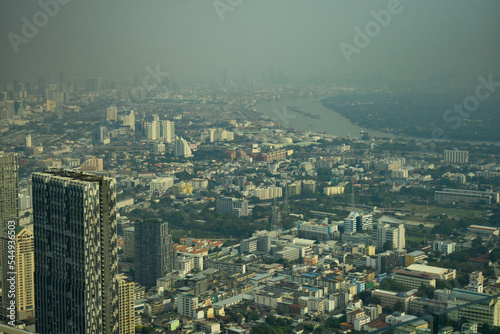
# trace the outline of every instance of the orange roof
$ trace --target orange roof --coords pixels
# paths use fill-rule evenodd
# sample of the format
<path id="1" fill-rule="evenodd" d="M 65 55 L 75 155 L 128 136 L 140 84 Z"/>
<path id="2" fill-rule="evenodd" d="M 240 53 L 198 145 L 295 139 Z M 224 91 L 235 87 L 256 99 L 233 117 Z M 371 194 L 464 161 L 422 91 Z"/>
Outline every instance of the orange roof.
<path id="1" fill-rule="evenodd" d="M 180 238 L 180 241 L 186 241 L 186 238 Z"/>

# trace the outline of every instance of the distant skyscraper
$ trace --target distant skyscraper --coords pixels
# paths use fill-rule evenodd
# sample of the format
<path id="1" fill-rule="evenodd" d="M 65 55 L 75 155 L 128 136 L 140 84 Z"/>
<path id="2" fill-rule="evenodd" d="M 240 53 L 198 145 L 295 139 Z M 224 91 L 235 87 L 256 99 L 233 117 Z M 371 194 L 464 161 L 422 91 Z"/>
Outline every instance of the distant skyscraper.
<path id="1" fill-rule="evenodd" d="M 164 276 L 173 270 L 175 257 L 172 238 L 168 231 L 168 223 L 157 220 L 148 220 L 146 221 L 139 221 L 135 223 L 135 281 L 144 286 L 151 287 L 156 285 L 156 279 Z"/>
<path id="2" fill-rule="evenodd" d="M 117 121 L 117 107 L 115 106 L 110 106 L 112 107 L 107 107 L 107 121 Z"/>
<path id="3" fill-rule="evenodd" d="M 27 134 L 25 140 L 25 147 L 32 147 L 32 145 L 31 134 Z"/>
<path id="4" fill-rule="evenodd" d="M 149 141 L 164 140 L 170 143 L 175 140 L 175 124 L 173 121 L 163 120 L 159 120 L 159 115 L 153 115 L 153 121 L 149 122 L 145 121 L 143 124 L 144 134 Z"/>
<path id="5" fill-rule="evenodd" d="M 64 90 L 64 86 L 63 75 L 63 71 L 60 71 L 60 78 L 59 89 L 62 93 Z"/>
<path id="6" fill-rule="evenodd" d="M 52 333 L 109 333 L 118 334 L 118 298 L 115 193 L 115 180 L 110 178 L 81 173 L 58 170 L 32 174 L 34 228 L 35 236 L 35 300 L 37 333 L 45 334 Z"/>
<path id="7" fill-rule="evenodd" d="M 133 259 L 135 256 L 135 227 L 130 227 L 126 228 L 123 230 L 124 240 L 124 255 L 126 259 Z"/>
<path id="8" fill-rule="evenodd" d="M 192 153 L 188 143 L 186 140 L 181 137 L 175 137 L 174 148 L 174 154 L 175 156 L 192 157 Z"/>

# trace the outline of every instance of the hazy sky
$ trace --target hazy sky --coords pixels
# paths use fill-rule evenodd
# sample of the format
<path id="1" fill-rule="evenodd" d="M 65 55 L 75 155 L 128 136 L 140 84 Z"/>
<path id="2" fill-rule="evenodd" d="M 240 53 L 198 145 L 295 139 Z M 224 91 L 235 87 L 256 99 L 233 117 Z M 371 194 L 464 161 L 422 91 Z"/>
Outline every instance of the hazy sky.
<path id="1" fill-rule="evenodd" d="M 295 78 L 310 74 L 331 76 L 358 77 L 377 75 L 387 78 L 403 78 L 424 77 L 437 73 L 446 73 L 454 76 L 474 79 L 479 75 L 500 74 L 500 0 L 402 0 L 397 14 L 393 14 L 388 25 L 374 32 L 369 44 L 352 55 L 350 64 L 346 60 L 340 48 L 341 41 L 354 46 L 355 26 L 365 31 L 365 25 L 375 19 L 369 12 L 387 9 L 390 0 L 174 0 L 71 0 L 66 4 L 60 5 L 57 13 L 43 22 L 35 35 L 25 40 L 26 44 L 19 44 L 16 55 L 8 37 L 10 32 L 22 37 L 23 17 L 32 23 L 35 16 L 43 21 L 42 8 L 37 1 L 3 0 L 0 15 L 0 47 L 1 57 L 0 78 L 32 79 L 42 74 L 56 78 L 59 71 L 63 69 L 66 79 L 86 78 L 94 76 L 132 78 L 134 74 L 145 75 L 147 66 L 154 68 L 157 64 L 176 81 L 194 78 L 219 77 L 220 70 L 226 70 L 228 77 L 245 76 L 258 79 L 263 71 L 273 68 Z M 232 9 L 222 13 L 222 21 L 213 3 L 227 5 Z"/>

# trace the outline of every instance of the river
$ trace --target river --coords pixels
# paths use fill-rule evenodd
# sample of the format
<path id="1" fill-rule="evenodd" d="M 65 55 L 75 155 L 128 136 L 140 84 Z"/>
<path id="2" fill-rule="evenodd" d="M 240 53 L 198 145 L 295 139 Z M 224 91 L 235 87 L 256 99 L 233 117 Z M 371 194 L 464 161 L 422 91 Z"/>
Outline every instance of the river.
<path id="1" fill-rule="evenodd" d="M 289 98 L 273 101 L 256 103 L 256 111 L 274 119 L 286 127 L 290 127 L 299 130 L 315 132 L 324 132 L 328 134 L 340 137 L 360 138 L 360 131 L 365 131 L 372 137 L 383 138 L 399 138 L 414 139 L 418 141 L 427 142 L 433 141 L 430 136 L 427 138 L 418 138 L 410 136 L 403 136 L 361 127 L 353 123 L 345 117 L 337 112 L 323 106 L 320 101 L 326 97 L 314 97 L 303 97 Z M 459 140 L 453 139 L 453 141 L 477 145 L 484 144 L 500 146 L 500 142 L 463 140 Z M 319 116 L 319 118 L 313 118 L 294 111 L 295 107 L 304 113 Z M 289 107 L 284 112 L 283 107 Z M 442 140 L 436 140 L 441 142 Z"/>
<path id="2" fill-rule="evenodd" d="M 328 134 L 340 137 L 360 137 L 360 131 L 368 132 L 370 136 L 377 137 L 388 137 L 392 138 L 397 137 L 393 134 L 364 128 L 352 123 L 352 122 L 340 114 L 323 106 L 320 101 L 325 97 L 298 97 L 296 98 L 289 98 L 267 102 L 260 102 L 256 104 L 256 111 L 265 115 L 275 120 L 284 126 L 300 130 L 315 132 L 325 132 Z M 312 118 L 303 114 L 293 111 L 294 107 L 305 113 L 318 116 L 320 118 Z M 284 111 L 283 107 L 289 107 Z"/>

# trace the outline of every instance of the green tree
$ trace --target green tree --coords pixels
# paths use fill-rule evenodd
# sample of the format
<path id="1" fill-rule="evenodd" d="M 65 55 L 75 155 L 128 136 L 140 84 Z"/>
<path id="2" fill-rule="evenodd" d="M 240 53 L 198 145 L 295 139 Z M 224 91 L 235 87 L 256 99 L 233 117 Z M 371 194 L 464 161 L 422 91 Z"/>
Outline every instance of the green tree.
<path id="1" fill-rule="evenodd" d="M 253 310 L 255 311 L 251 311 L 248 316 L 250 320 L 254 320 L 252 321 L 258 320 L 260 319 L 260 315 L 257 311 Z"/>
<path id="2" fill-rule="evenodd" d="M 405 311 L 405 307 L 403 303 L 404 302 L 398 301 L 394 304 L 393 310 L 394 308 L 394 311 L 401 312 Z"/>
<path id="3" fill-rule="evenodd" d="M 383 249 L 384 251 L 391 250 L 394 248 L 393 245 L 394 244 L 390 241 L 386 241 L 383 245 Z"/>

